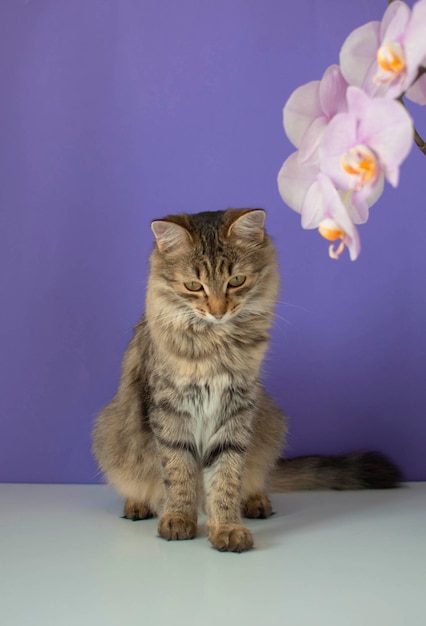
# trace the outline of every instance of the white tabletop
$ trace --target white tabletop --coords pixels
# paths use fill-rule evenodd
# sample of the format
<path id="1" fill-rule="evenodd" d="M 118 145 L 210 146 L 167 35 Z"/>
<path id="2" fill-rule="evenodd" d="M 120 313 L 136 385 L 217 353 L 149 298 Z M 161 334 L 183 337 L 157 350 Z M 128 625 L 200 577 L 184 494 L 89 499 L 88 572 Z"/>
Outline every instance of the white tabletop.
<path id="1" fill-rule="evenodd" d="M 277 514 L 268 520 L 246 521 L 254 534 L 256 550 L 241 554 L 215 552 L 208 544 L 202 522 L 198 538 L 192 541 L 168 543 L 156 536 L 156 520 L 133 522 L 121 518 L 121 501 L 106 486 L 46 485 L 0 485 L 0 623 L 4 626 L 93 626 L 163 624 L 194 626 L 260 625 L 299 626 L 402 626 L 426 624 L 426 483 L 413 483 L 399 490 L 363 492 L 317 492 L 277 495 L 272 500 Z"/>

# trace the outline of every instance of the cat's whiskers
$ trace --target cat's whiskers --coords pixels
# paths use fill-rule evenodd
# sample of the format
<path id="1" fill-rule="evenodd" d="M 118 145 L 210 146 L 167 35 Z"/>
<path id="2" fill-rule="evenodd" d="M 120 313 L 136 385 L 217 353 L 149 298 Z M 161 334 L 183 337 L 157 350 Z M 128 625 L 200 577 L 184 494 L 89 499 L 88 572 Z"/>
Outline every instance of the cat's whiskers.
<path id="1" fill-rule="evenodd" d="M 261 317 L 265 315 L 265 307 L 259 307 L 259 308 L 247 306 L 247 307 L 238 313 L 238 316 L 242 318 L 249 319 L 253 317 L 253 315 Z M 283 321 L 287 324 L 293 327 L 295 326 L 291 321 L 284 317 L 276 313 L 276 312 L 272 310 L 268 313 L 275 318 Z"/>
<path id="2" fill-rule="evenodd" d="M 178 309 L 177 311 L 169 313 L 161 313 L 150 318 L 154 322 L 160 323 L 164 326 L 165 330 L 175 327 L 178 331 L 183 326 L 188 329 L 192 327 L 207 323 L 205 317 L 198 314 L 192 310 Z"/>
<path id="3" fill-rule="evenodd" d="M 293 308 L 295 308 L 301 311 L 303 311 L 307 313 L 310 313 L 309 309 L 299 305 L 285 301 L 279 300 L 275 300 L 276 304 L 287 306 Z"/>
<path id="4" fill-rule="evenodd" d="M 294 324 L 289 320 L 288 319 L 281 316 L 274 312 L 273 314 L 274 318 L 284 321 L 285 323 L 294 328 Z"/>

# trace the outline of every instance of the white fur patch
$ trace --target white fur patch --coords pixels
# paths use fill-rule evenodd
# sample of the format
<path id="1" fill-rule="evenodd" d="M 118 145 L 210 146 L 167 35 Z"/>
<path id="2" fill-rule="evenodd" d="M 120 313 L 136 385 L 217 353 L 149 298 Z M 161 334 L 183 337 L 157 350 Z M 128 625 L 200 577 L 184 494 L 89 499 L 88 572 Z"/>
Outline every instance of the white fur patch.
<path id="1" fill-rule="evenodd" d="M 228 376 L 216 376 L 206 380 L 201 380 L 197 383 L 202 391 L 201 395 L 197 393 L 193 397 L 189 396 L 185 404 L 185 410 L 191 414 L 192 418 L 191 429 L 200 457 L 207 448 L 209 443 L 217 430 L 218 424 L 223 416 L 222 403 L 223 392 L 228 387 L 230 382 Z"/>

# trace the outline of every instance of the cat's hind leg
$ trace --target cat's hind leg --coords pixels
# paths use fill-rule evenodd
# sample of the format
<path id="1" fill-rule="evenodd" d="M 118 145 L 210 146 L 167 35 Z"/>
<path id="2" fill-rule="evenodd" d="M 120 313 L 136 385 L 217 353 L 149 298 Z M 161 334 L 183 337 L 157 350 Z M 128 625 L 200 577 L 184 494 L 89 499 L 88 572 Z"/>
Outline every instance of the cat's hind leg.
<path id="1" fill-rule="evenodd" d="M 154 466 L 147 468 L 142 465 L 138 467 L 135 464 L 131 469 L 127 468 L 118 470 L 110 470 L 106 475 L 108 482 L 118 493 L 124 500 L 124 506 L 123 517 L 130 520 L 135 521 L 147 519 L 157 516 L 161 510 L 162 503 L 164 498 L 164 490 L 163 483 L 159 470 Z"/>
<path id="2" fill-rule="evenodd" d="M 273 514 L 272 505 L 266 493 L 267 478 L 270 474 L 271 468 L 275 466 L 276 460 L 279 456 L 286 428 L 285 419 L 281 411 L 265 393 L 258 398 L 258 411 L 254 422 L 253 443 L 248 453 L 241 491 L 242 515 L 247 518 L 266 519 Z"/>
<path id="3" fill-rule="evenodd" d="M 242 515 L 247 518 L 265 519 L 274 514 L 271 503 L 267 495 L 262 492 L 258 492 L 247 497 L 242 503 Z"/>
<path id="4" fill-rule="evenodd" d="M 124 513 L 123 517 L 130 520 L 134 521 L 143 520 L 151 518 L 155 516 L 155 514 L 147 504 L 140 502 L 134 500 L 130 498 L 126 498 L 124 506 Z"/>
<path id="5" fill-rule="evenodd" d="M 272 506 L 265 490 L 266 480 L 270 467 L 274 461 L 276 453 L 273 449 L 269 450 L 265 445 L 263 451 L 260 447 L 251 450 L 248 456 L 242 483 L 241 496 L 241 512 L 244 517 L 248 518 L 265 519 L 269 517 L 273 514 Z"/>

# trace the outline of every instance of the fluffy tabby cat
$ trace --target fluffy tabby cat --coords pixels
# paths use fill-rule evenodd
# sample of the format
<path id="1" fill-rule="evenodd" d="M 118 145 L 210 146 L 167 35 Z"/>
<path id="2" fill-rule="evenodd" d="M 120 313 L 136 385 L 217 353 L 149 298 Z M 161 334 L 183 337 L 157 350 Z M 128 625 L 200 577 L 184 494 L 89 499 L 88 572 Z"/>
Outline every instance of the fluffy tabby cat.
<path id="1" fill-rule="evenodd" d="M 225 211 L 172 215 L 152 223 L 156 244 L 152 253 L 145 312 L 137 326 L 124 356 L 119 387 L 116 395 L 98 417 L 94 432 L 94 451 L 101 469 L 109 482 L 125 500 L 124 516 L 135 521 L 159 515 L 158 535 L 168 540 L 191 539 L 197 534 L 197 514 L 201 503 L 207 514 L 209 540 L 217 550 L 241 552 L 253 547 L 253 535 L 242 525 L 241 517 L 266 518 L 273 512 L 266 492 L 325 488 L 346 489 L 395 487 L 400 478 L 398 469 L 379 453 L 360 453 L 339 457 L 308 457 L 284 460 L 280 456 L 286 425 L 284 415 L 268 395 L 259 380 L 259 372 L 267 346 L 279 284 L 274 245 L 264 229 L 265 211 L 258 209 L 230 209 Z"/>

